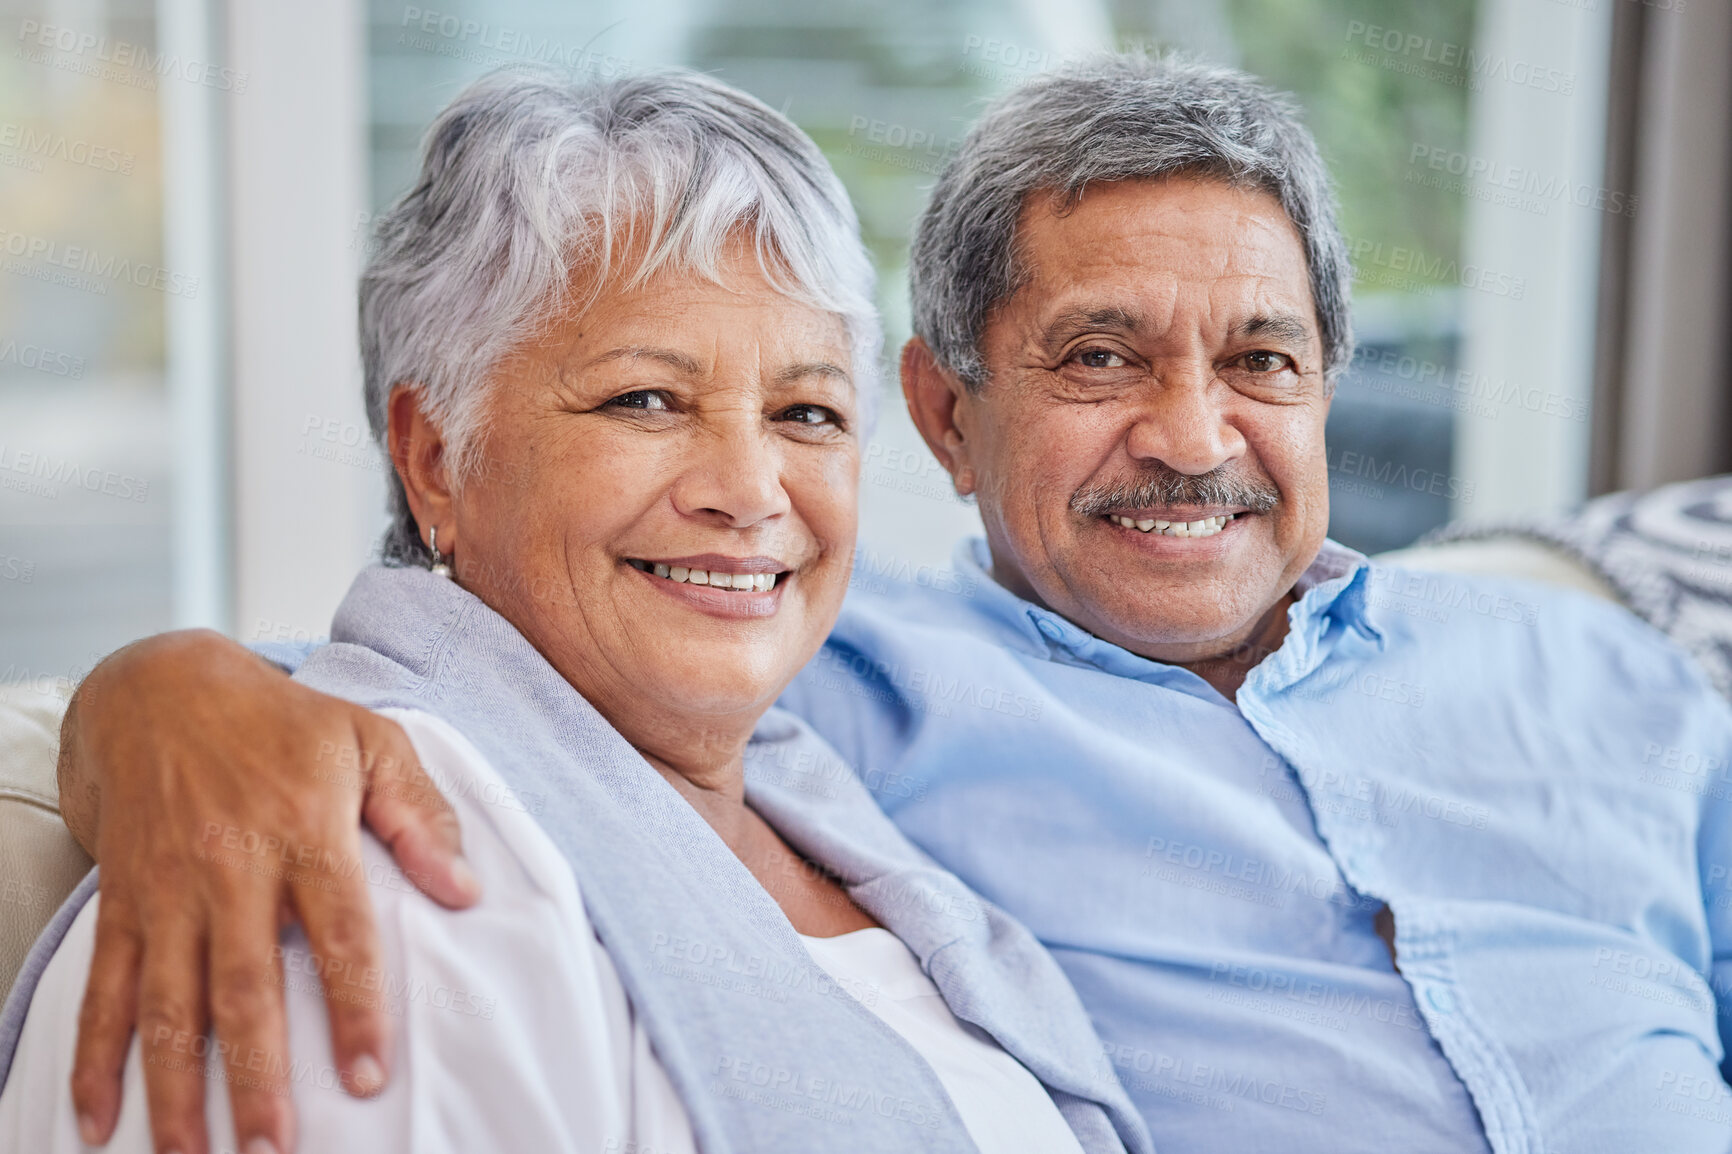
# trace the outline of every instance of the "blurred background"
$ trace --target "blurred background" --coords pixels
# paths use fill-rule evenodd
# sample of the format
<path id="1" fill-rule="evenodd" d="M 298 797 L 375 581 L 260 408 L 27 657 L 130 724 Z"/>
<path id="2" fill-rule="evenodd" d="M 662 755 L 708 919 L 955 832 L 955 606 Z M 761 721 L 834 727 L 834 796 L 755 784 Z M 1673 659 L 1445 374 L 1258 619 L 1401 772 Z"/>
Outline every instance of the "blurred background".
<path id="1" fill-rule="evenodd" d="M 373 215 L 407 189 L 425 125 L 465 82 L 496 66 L 531 63 L 599 77 L 670 62 L 709 71 L 782 109 L 819 141 L 853 196 L 878 263 L 890 351 L 907 338 L 906 238 L 937 172 L 984 100 L 1096 47 L 1180 48 L 1252 71 L 1296 95 L 1336 177 L 1355 263 L 1358 352 L 1329 420 L 1333 537 L 1370 552 L 1398 547 L 1451 520 L 1489 521 L 1564 509 L 1593 494 L 1732 468 L 1720 340 L 1729 329 L 1727 210 L 1732 204 L 1732 5 L 1720 0 L 608 0 L 297 0 L 0 0 L 0 681 L 77 679 L 101 656 L 134 637 L 177 625 L 214 625 L 244 639 L 315 639 L 383 527 L 383 463 L 365 433 L 354 332 L 354 288 Z M 866 467 L 862 567 L 948 566 L 953 543 L 979 522 L 912 431 L 890 373 Z"/>

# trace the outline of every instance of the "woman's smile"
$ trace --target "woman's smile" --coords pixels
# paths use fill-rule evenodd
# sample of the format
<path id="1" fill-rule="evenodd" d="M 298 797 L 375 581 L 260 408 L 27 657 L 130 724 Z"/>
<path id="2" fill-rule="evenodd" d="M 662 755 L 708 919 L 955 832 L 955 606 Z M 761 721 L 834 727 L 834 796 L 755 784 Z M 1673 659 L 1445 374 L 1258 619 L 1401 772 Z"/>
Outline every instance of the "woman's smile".
<path id="1" fill-rule="evenodd" d="M 662 594 L 676 598 L 684 605 L 713 616 L 736 618 L 762 618 L 776 614 L 789 581 L 794 575 L 793 568 L 783 561 L 763 556 L 734 558 L 718 554 L 702 554 L 661 559 L 625 558 L 626 564 L 646 578 Z"/>

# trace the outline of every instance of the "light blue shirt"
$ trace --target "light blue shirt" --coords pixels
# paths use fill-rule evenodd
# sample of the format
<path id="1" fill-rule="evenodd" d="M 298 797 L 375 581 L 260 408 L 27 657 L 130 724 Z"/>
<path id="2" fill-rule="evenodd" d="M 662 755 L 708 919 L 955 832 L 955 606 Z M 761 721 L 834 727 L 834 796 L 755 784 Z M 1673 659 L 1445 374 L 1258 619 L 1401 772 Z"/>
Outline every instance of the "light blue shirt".
<path id="1" fill-rule="evenodd" d="M 1234 706 L 1190 671 L 1137 657 L 1008 592 L 987 576 L 983 541 L 961 546 L 953 569 L 894 573 L 866 553 L 836 633 L 783 699 L 848 758 L 901 829 L 925 851 L 1034 930 L 1069 973 L 1162 1154 L 1272 1150 L 1294 1153 L 1727 1151 L 1732 1148 L 1732 1099 L 1721 1073 L 1724 994 L 1732 991 L 1732 713 L 1682 651 L 1626 611 L 1578 594 L 1524 583 L 1379 568 L 1331 543 L 1305 576 L 1284 644 L 1250 673 Z M 1385 902 L 1394 913 L 1400 973 L 1373 926 Z M 825 789 L 809 766 L 784 770 L 794 788 Z"/>

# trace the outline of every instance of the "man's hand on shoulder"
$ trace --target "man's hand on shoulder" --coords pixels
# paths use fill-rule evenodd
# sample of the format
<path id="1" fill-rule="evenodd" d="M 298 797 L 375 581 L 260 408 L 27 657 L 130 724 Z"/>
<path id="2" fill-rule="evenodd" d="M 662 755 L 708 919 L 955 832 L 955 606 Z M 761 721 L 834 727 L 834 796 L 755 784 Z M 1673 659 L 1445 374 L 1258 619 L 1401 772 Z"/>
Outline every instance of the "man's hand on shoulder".
<path id="1" fill-rule="evenodd" d="M 480 888 L 462 857 L 457 818 L 420 768 L 413 747 L 396 723 L 291 681 L 281 670 L 219 634 L 200 630 L 160 635 L 121 650 L 101 663 L 82 684 L 63 723 L 59 778 L 65 823 L 101 867 L 96 947 L 81 1013 L 72 1090 L 84 1141 L 105 1142 L 118 1118 L 123 1068 L 134 1028 L 140 1035 L 155 1148 L 205 1154 L 204 1061 L 225 1065 L 210 1077 L 228 1084 L 240 1148 L 250 1154 L 291 1150 L 294 1142 L 278 931 L 287 920 L 299 920 L 321 964 L 334 1053 L 345 1087 L 359 1096 L 378 1092 L 389 1068 L 389 1036 L 370 976 L 379 974 L 379 946 L 361 858 L 361 820 L 389 846 L 404 874 L 433 899 L 455 909 L 474 904 Z M 206 1059 L 203 1040 L 213 1025 L 217 1040 Z"/>

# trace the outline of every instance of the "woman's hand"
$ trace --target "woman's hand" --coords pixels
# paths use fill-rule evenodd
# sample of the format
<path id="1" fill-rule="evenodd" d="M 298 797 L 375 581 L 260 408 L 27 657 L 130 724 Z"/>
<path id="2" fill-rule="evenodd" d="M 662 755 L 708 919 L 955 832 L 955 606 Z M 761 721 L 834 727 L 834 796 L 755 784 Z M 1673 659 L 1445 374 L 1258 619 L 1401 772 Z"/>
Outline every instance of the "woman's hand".
<path id="1" fill-rule="evenodd" d="M 66 825 L 101 866 L 96 946 L 80 1018 L 72 1090 L 84 1142 L 106 1142 L 119 1116 L 122 1073 L 134 1028 L 141 1036 L 147 1099 L 156 1150 L 205 1154 L 205 1064 L 229 1087 L 239 1148 L 247 1154 L 292 1149 L 293 1121 L 278 934 L 289 919 L 302 923 L 321 968 L 339 1077 L 352 1094 L 370 1095 L 382 1088 L 389 1065 L 389 1036 L 380 1000 L 379 948 L 367 881 L 361 859 L 361 819 L 390 847 L 404 874 L 432 898 L 454 909 L 474 903 L 480 889 L 464 861 L 455 814 L 421 771 L 412 746 L 396 723 L 298 684 L 243 647 L 210 631 L 190 631 L 149 638 L 108 657 L 82 684 L 63 723 L 59 776 Z M 216 1045 L 203 1042 L 214 1022 Z"/>

